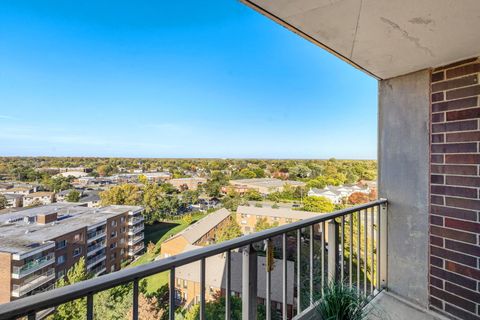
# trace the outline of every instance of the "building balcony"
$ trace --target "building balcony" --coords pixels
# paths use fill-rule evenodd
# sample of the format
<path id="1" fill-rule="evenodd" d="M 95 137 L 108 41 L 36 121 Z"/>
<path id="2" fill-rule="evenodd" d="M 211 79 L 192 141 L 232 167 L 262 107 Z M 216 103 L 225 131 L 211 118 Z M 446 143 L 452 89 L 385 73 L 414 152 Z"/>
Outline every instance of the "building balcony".
<path id="1" fill-rule="evenodd" d="M 89 233 L 87 236 L 87 243 L 90 243 L 94 241 L 98 240 L 106 236 L 106 231 L 104 230 L 100 231 L 97 231 L 93 233 Z"/>
<path id="2" fill-rule="evenodd" d="M 128 240 L 128 245 L 131 246 L 132 246 L 143 240 L 144 240 L 144 235 L 142 232 L 140 235 L 133 237 L 129 237 Z"/>
<path id="3" fill-rule="evenodd" d="M 13 266 L 12 271 L 12 278 L 15 279 L 20 279 L 33 273 L 36 271 L 55 263 L 55 257 L 53 252 L 49 254 L 40 258 L 33 260 L 26 264 L 22 266 Z"/>
<path id="4" fill-rule="evenodd" d="M 135 235 L 136 234 L 144 231 L 144 224 L 137 224 L 139 225 L 135 225 L 133 228 L 129 228 L 128 231 L 128 235 L 131 236 Z"/>
<path id="5" fill-rule="evenodd" d="M 103 249 L 105 249 L 105 246 L 106 242 L 104 241 L 101 242 L 93 245 L 90 245 L 87 249 L 87 257 L 88 257 L 92 256 L 98 252 Z"/>
<path id="6" fill-rule="evenodd" d="M 136 255 L 144 249 L 144 243 L 142 242 L 139 244 L 135 245 L 131 248 L 129 248 L 128 255 L 130 256 L 134 256 Z"/>
<path id="7" fill-rule="evenodd" d="M 45 284 L 55 279 L 55 270 L 53 268 L 42 274 L 33 276 L 24 280 L 22 285 L 13 285 L 12 296 L 18 298 L 23 296 Z"/>
<path id="8" fill-rule="evenodd" d="M 106 260 L 106 256 L 104 252 L 103 254 L 97 256 L 89 259 L 87 261 L 87 270 L 89 270 L 89 271 L 95 266 L 99 263 Z"/>
<path id="9" fill-rule="evenodd" d="M 128 220 L 128 224 L 129 226 L 133 226 L 143 222 L 144 221 L 144 217 L 142 216 L 134 216 L 134 217 Z"/>

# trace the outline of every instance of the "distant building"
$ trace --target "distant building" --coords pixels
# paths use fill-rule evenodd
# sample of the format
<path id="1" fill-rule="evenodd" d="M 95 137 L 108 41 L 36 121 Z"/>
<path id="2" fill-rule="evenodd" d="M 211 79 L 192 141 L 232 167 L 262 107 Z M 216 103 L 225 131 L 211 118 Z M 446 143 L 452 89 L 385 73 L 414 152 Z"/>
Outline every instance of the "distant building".
<path id="1" fill-rule="evenodd" d="M 90 174 L 84 171 L 68 171 L 66 172 L 61 172 L 56 176 L 62 176 L 67 178 L 70 177 L 76 178 L 85 177 L 89 175 Z"/>
<path id="2" fill-rule="evenodd" d="M 23 206 L 26 207 L 33 206 L 31 205 L 38 204 L 45 205 L 53 203 L 55 200 L 55 193 L 53 192 L 34 192 L 36 193 L 31 193 L 24 196 L 23 201 Z"/>
<path id="3" fill-rule="evenodd" d="M 192 245 L 197 246 L 203 246 L 215 242 L 216 237 L 216 233 L 222 226 L 226 224 L 232 219 L 231 214 L 228 210 L 224 208 L 209 214 L 205 217 L 193 224 L 171 238 L 163 242 L 161 246 L 161 253 L 162 257 L 167 257 L 178 254 L 184 251 L 187 247 Z"/>
<path id="4" fill-rule="evenodd" d="M 143 237 L 143 208 L 135 206 L 110 206 L 98 209 L 89 208 L 75 204 L 53 204 L 15 212 L 0 215 L 0 222 L 2 229 L 0 236 L 0 278 L 2 282 L 0 289 L 0 303 L 8 302 L 18 298 L 35 294 L 53 288 L 55 281 L 63 277 L 66 273 L 81 257 L 85 258 L 87 272 L 95 276 L 119 270 L 122 262 L 132 259 L 144 249 Z"/>
<path id="5" fill-rule="evenodd" d="M 352 185 L 334 186 L 327 186 L 323 189 L 313 188 L 309 190 L 308 195 L 309 196 L 324 197 L 330 200 L 333 204 L 341 204 L 343 199 L 348 197 L 352 194 L 356 192 L 364 193 L 369 194 L 371 190 L 368 185 L 364 185 L 350 184 Z"/>
<path id="6" fill-rule="evenodd" d="M 265 195 L 276 192 L 282 192 L 287 184 L 293 187 L 304 187 L 306 184 L 302 182 L 290 180 L 283 180 L 272 178 L 255 178 L 253 179 L 248 179 L 232 180 L 229 182 L 230 186 L 222 188 L 223 193 L 227 192 L 229 188 L 233 189 L 236 192 L 242 194 L 249 190 L 257 190 L 260 194 Z"/>
<path id="7" fill-rule="evenodd" d="M 34 190 L 32 187 L 12 187 L 14 188 L 9 188 L 2 191 L 0 191 L 1 194 L 16 194 L 27 195 L 35 191 Z"/>
<path id="8" fill-rule="evenodd" d="M 7 190 L 12 188 L 14 187 L 13 184 L 9 183 L 0 183 L 0 192 L 7 191 Z"/>
<path id="9" fill-rule="evenodd" d="M 144 176 L 145 176 L 149 182 L 159 182 L 168 180 L 172 178 L 172 174 L 168 172 L 147 172 L 140 174 Z"/>
<path id="10" fill-rule="evenodd" d="M 172 184 L 173 186 L 179 190 L 197 190 L 199 186 L 206 183 L 208 179 L 197 177 L 192 177 L 188 178 L 178 178 L 169 180 L 168 183 Z"/>
<path id="11" fill-rule="evenodd" d="M 18 208 L 23 206 L 23 197 L 25 197 L 21 194 L 4 194 L 5 197 L 7 201 L 7 205 L 6 208 Z"/>

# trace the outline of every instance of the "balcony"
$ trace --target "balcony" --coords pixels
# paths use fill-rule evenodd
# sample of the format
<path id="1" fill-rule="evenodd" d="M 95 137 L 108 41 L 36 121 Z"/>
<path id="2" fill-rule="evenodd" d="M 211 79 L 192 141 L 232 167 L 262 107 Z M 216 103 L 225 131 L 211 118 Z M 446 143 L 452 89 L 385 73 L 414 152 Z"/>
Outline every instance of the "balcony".
<path id="1" fill-rule="evenodd" d="M 133 237 L 129 237 L 128 240 L 128 245 L 131 246 L 132 246 L 136 244 L 144 239 L 144 234 L 142 233 L 143 234 Z"/>
<path id="2" fill-rule="evenodd" d="M 132 217 L 132 218 L 128 220 L 128 224 L 129 226 L 133 226 L 138 224 L 144 221 L 144 217 L 142 216 L 136 216 Z"/>
<path id="3" fill-rule="evenodd" d="M 31 274 L 38 270 L 42 268 L 50 265 L 54 263 L 55 261 L 54 253 L 51 253 L 47 255 L 37 259 L 31 261 L 24 265 L 20 267 L 16 266 L 13 267 L 12 272 L 12 278 L 15 279 L 19 279 Z"/>
<path id="4" fill-rule="evenodd" d="M 94 245 L 92 245 L 87 248 L 87 257 L 89 257 L 93 255 L 99 251 L 106 248 L 105 247 L 106 242 L 104 241 L 101 242 Z"/>
<path id="5" fill-rule="evenodd" d="M 130 256 L 134 256 L 144 249 L 144 244 L 143 242 L 141 243 L 136 245 L 131 248 L 129 248 L 128 255 Z"/>
<path id="6" fill-rule="evenodd" d="M 87 270 L 91 269 L 92 267 L 96 265 L 102 261 L 106 260 L 106 256 L 104 252 L 103 254 L 97 256 L 89 259 L 87 261 Z"/>
<path id="7" fill-rule="evenodd" d="M 166 271 L 170 271 L 169 302 L 169 309 L 172 315 L 178 307 L 175 302 L 175 270 L 192 263 L 198 263 L 201 292 L 199 301 L 201 313 L 204 316 L 206 299 L 205 282 L 209 259 L 221 255 L 225 257 L 225 267 L 223 277 L 225 283 L 226 319 L 231 313 L 230 304 L 232 276 L 239 276 L 232 272 L 233 254 L 241 250 L 242 278 L 249 281 L 243 281 L 242 296 L 244 319 L 255 319 L 260 289 L 257 285 L 258 272 L 265 272 L 266 287 L 264 303 L 267 307 L 267 320 L 270 316 L 272 288 L 271 276 L 272 270 L 267 268 L 257 268 L 259 259 L 258 251 L 264 251 L 266 258 L 276 252 L 283 256 L 274 265 L 283 277 L 280 283 L 283 300 L 281 311 L 285 318 L 307 319 L 312 310 L 313 302 L 324 284 L 333 280 L 343 281 L 362 295 L 370 299 L 378 295 L 386 286 L 386 263 L 387 249 L 386 242 L 387 200 L 378 200 L 370 203 L 326 214 L 252 234 L 221 243 L 182 253 L 178 255 L 158 260 L 142 266 L 124 269 L 105 277 L 96 278 L 10 303 L 0 311 L 0 319 L 28 315 L 115 286 L 134 282 L 134 289 L 143 278 Z M 91 318 L 93 311 L 93 299 L 87 299 L 87 318 Z M 143 243 L 132 248 L 129 254 L 135 254 L 144 248 Z M 138 305 L 138 291 L 134 290 L 134 305 Z M 134 318 L 138 316 L 138 310 L 134 307 Z M 288 273 L 286 266 L 296 264 L 296 268 L 288 268 Z M 289 287 L 293 280 L 297 285 Z M 102 266 L 92 269 L 101 271 Z"/>
<path id="8" fill-rule="evenodd" d="M 37 288 L 55 279 L 55 270 L 53 268 L 42 274 L 33 276 L 24 280 L 22 285 L 13 285 L 12 296 L 18 298 L 23 296 Z"/>
<path id="9" fill-rule="evenodd" d="M 137 225 L 132 228 L 129 228 L 128 231 L 128 235 L 131 236 L 141 232 L 143 232 L 144 228 L 144 224 L 139 224 L 141 225 Z"/>
<path id="10" fill-rule="evenodd" d="M 104 230 L 93 232 L 95 233 L 88 233 L 87 238 L 88 238 L 87 243 L 90 243 L 97 240 L 102 239 L 100 238 L 105 237 L 106 233 L 105 228 Z"/>

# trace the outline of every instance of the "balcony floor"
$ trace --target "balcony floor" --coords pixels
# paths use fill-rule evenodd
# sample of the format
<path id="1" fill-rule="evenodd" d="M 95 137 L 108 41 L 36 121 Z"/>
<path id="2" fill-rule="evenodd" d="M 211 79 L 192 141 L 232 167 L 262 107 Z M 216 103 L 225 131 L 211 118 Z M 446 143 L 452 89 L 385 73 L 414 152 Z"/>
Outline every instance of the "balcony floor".
<path id="1" fill-rule="evenodd" d="M 381 320 L 385 319 L 392 320 L 443 320 L 447 318 L 433 313 L 413 306 L 398 299 L 394 296 L 385 292 L 381 292 L 378 296 L 373 299 L 367 308 L 370 307 L 367 318 L 369 320 Z"/>

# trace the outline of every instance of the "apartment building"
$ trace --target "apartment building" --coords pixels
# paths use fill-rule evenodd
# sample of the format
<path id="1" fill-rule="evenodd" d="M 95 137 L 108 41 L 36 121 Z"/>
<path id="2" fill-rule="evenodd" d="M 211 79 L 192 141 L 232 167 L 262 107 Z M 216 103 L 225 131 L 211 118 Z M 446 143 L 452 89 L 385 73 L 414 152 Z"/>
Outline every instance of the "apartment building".
<path id="1" fill-rule="evenodd" d="M 167 182 L 173 185 L 173 186 L 179 190 L 197 190 L 199 186 L 206 183 L 208 179 L 197 177 L 192 177 L 188 178 L 182 178 L 172 179 Z"/>
<path id="2" fill-rule="evenodd" d="M 16 194 L 27 195 L 35 191 L 34 190 L 32 187 L 23 186 L 25 187 L 19 187 L 3 188 L 3 190 L 0 190 L 0 193 L 5 195 L 6 194 Z"/>
<path id="3" fill-rule="evenodd" d="M 56 280 L 62 277 L 81 257 L 85 258 L 87 271 L 95 276 L 119 270 L 122 263 L 136 257 L 144 248 L 144 244 L 142 207 L 134 206 L 110 206 L 96 209 L 77 204 L 63 204 L 57 203 L 0 215 L 0 284 L 0 303 L 8 302 L 18 298 L 35 294 L 53 288 Z"/>
<path id="4" fill-rule="evenodd" d="M 35 192 L 23 196 L 23 207 L 27 207 L 38 204 L 45 205 L 52 204 L 55 200 L 55 193 L 53 192 Z"/>
<path id="5" fill-rule="evenodd" d="M 222 192 L 226 192 L 230 189 L 238 193 L 242 194 L 249 190 L 254 190 L 259 192 L 260 194 L 265 195 L 276 192 L 282 192 L 287 185 L 294 187 L 304 187 L 306 184 L 302 182 L 290 180 L 283 180 L 272 178 L 256 178 L 252 179 L 246 179 L 232 180 L 229 182 L 230 186 L 222 188 Z"/>
<path id="6" fill-rule="evenodd" d="M 200 302 L 200 261 L 196 262 L 176 268 L 175 290 L 177 301 L 187 307 L 196 304 Z M 220 254 L 206 259 L 205 296 L 206 301 L 210 301 L 221 295 L 225 295 L 226 289 L 226 259 L 225 254 Z M 241 297 L 242 289 L 242 253 L 238 251 L 231 251 L 231 291 L 234 296 Z M 271 272 L 271 296 L 272 308 L 280 312 L 282 309 L 282 275 L 283 271 L 281 267 L 276 267 Z M 257 262 L 257 285 L 258 289 L 257 296 L 257 300 L 259 304 L 264 304 L 266 296 L 266 258 L 259 255 Z M 287 277 L 287 318 L 292 319 L 295 299 L 294 294 L 294 279 L 291 277 Z M 287 261 L 287 272 L 292 275 L 294 271 L 294 261 Z M 274 259 L 274 265 L 281 266 L 281 260 Z M 193 246 L 189 250 L 197 248 Z"/>
<path id="7" fill-rule="evenodd" d="M 7 205 L 6 208 L 15 208 L 22 207 L 23 203 L 23 198 L 24 196 L 20 194 L 4 194 L 4 198 L 5 197 L 7 201 Z"/>
<path id="8" fill-rule="evenodd" d="M 185 251 L 190 246 L 204 246 L 215 242 L 216 232 L 231 220 L 231 214 L 227 209 L 223 208 L 208 215 L 169 239 L 163 242 L 161 246 L 161 253 L 162 257 L 168 257 Z"/>
<path id="9" fill-rule="evenodd" d="M 279 208 L 275 209 L 270 207 L 240 206 L 237 208 L 236 221 L 240 226 L 243 234 L 249 234 L 255 232 L 255 227 L 259 220 L 264 219 L 270 224 L 279 226 L 314 217 L 318 217 L 319 213 L 308 212 L 306 211 L 293 210 L 289 208 Z"/>

